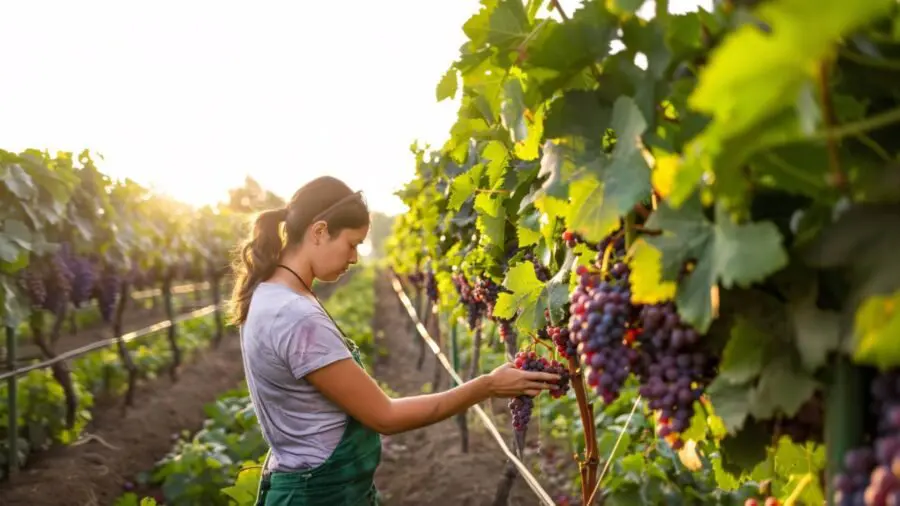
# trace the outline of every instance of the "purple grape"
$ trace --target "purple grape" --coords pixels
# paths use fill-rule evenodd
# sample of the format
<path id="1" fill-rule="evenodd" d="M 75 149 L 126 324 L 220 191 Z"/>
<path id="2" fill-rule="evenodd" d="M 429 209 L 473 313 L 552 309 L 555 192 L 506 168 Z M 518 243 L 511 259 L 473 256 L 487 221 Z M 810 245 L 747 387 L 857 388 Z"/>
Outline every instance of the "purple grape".
<path id="1" fill-rule="evenodd" d="M 438 289 L 437 282 L 434 272 L 430 268 L 425 271 L 425 288 L 427 296 L 432 303 L 437 303 L 439 299 L 439 293 Z"/>

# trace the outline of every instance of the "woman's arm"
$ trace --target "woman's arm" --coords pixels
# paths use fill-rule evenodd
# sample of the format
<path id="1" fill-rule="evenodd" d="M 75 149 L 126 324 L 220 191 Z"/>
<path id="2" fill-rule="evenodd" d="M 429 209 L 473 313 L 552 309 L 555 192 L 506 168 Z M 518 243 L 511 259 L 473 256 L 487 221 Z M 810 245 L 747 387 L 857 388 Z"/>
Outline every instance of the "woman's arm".
<path id="1" fill-rule="evenodd" d="M 560 380 L 558 375 L 548 373 L 518 370 L 508 364 L 499 367 L 489 374 L 480 376 L 444 392 L 393 399 L 387 396 L 369 375 L 350 358 L 333 363 L 306 375 L 306 379 L 324 395 L 358 421 L 382 434 L 394 434 L 434 424 L 466 410 L 470 407 L 492 397 L 510 397 L 520 395 L 537 395 L 541 390 L 552 388 L 551 383 Z"/>

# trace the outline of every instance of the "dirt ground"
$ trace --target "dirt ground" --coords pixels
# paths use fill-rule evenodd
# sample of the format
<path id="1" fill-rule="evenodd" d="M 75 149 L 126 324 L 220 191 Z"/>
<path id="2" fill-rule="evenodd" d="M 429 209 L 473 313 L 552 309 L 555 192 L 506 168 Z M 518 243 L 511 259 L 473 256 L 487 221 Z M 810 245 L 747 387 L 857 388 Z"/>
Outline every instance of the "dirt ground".
<path id="1" fill-rule="evenodd" d="M 202 406 L 215 400 L 219 394 L 235 387 L 243 376 L 239 340 L 237 334 L 228 334 L 218 349 L 198 353 L 194 361 L 183 368 L 179 380 L 173 384 L 166 376 L 141 386 L 136 393 L 135 406 L 122 415 L 120 404 L 99 406 L 87 433 L 98 436 L 81 445 L 55 448 L 39 455 L 11 482 L 0 484 L 0 503 L 4 506 L 110 506 L 123 491 L 122 484 L 139 472 L 151 469 L 157 460 L 168 452 L 172 444 L 171 435 L 184 429 L 194 431 L 200 428 L 205 417 Z"/>

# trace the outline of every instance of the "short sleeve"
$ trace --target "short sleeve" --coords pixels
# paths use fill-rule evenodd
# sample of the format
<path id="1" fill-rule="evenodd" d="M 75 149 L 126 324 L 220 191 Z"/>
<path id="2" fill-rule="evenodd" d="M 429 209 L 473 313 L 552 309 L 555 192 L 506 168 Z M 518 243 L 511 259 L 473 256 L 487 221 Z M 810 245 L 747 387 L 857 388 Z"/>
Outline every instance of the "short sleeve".
<path id="1" fill-rule="evenodd" d="M 317 315 L 311 315 L 302 319 L 285 337 L 284 345 L 280 351 L 293 376 L 297 379 L 301 379 L 308 374 L 316 370 L 343 359 L 352 358 L 352 355 L 332 322 L 323 316 Z"/>

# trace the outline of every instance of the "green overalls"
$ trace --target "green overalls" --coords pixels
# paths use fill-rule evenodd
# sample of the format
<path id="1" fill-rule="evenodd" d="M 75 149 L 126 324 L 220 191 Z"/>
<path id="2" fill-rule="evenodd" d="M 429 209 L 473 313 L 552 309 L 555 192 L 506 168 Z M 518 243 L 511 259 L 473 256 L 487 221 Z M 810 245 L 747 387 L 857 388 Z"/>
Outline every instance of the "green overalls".
<path id="1" fill-rule="evenodd" d="M 341 439 L 331 456 L 319 466 L 302 472 L 279 472 L 263 473 L 257 495 L 256 506 L 379 506 L 381 500 L 374 484 L 374 475 L 381 458 L 381 435 L 348 416 L 348 421 Z M 362 366 L 359 350 L 352 341 L 346 340 L 355 361 Z M 269 459 L 267 454 L 264 472 Z"/>

